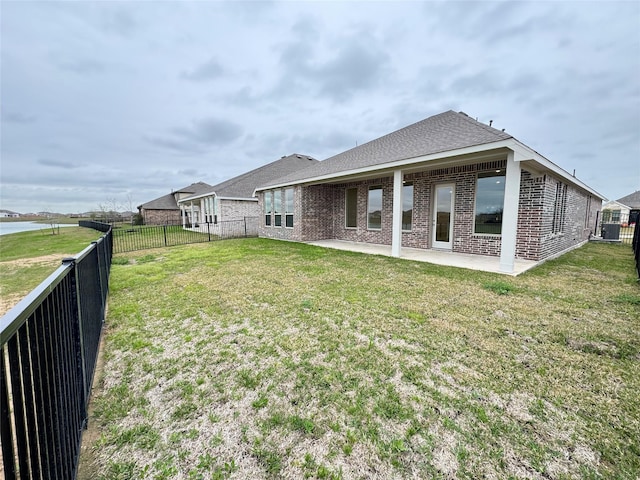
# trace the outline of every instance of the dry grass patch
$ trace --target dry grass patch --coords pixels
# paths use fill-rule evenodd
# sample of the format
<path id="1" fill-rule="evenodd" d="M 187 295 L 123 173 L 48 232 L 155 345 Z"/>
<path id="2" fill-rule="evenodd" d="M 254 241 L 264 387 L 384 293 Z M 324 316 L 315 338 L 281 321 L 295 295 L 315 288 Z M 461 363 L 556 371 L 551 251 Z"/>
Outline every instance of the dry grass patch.
<path id="1" fill-rule="evenodd" d="M 633 477 L 640 474 L 636 439 L 640 434 L 637 394 L 640 385 L 637 331 L 639 309 L 630 251 L 610 245 L 590 245 L 516 278 L 280 242 L 256 239 L 222 242 L 126 255 L 113 268 L 106 342 L 106 367 L 95 405 L 101 437 L 94 447 L 96 478 L 494 478 L 566 478 Z"/>

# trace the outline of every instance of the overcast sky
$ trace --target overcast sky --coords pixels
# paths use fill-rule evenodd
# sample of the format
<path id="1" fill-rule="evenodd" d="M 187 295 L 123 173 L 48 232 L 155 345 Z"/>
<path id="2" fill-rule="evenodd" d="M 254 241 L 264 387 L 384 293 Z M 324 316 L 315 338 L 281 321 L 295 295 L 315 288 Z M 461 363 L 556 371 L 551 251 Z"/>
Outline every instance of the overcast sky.
<path id="1" fill-rule="evenodd" d="M 76 212 L 94 210 L 111 199 L 128 209 L 128 197 L 134 206 L 198 181 L 214 184 L 294 152 L 322 159 L 448 109 L 459 111 L 506 131 L 613 200 L 640 189 L 640 2 L 426 2 L 311 2 L 148 2 L 144 1 L 56 2 L 1 1 L 1 208 L 22 212 L 41 211 Z"/>

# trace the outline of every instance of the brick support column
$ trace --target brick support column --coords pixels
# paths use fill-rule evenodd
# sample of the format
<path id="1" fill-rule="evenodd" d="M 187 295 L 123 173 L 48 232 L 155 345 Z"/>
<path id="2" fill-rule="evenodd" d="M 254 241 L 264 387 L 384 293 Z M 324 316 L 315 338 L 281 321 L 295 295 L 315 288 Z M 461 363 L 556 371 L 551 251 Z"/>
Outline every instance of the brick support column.
<path id="1" fill-rule="evenodd" d="M 514 152 L 510 151 L 507 156 L 505 188 L 501 238 L 500 265 L 500 271 L 506 273 L 513 273 L 516 252 L 519 200 L 521 172 L 520 163 L 514 160 Z"/>
<path id="2" fill-rule="evenodd" d="M 403 206 L 402 193 L 403 189 L 402 185 L 403 175 L 401 170 L 394 170 L 393 187 L 393 196 L 392 219 L 392 244 L 391 253 L 393 257 L 400 257 L 402 242 L 402 220 Z"/>

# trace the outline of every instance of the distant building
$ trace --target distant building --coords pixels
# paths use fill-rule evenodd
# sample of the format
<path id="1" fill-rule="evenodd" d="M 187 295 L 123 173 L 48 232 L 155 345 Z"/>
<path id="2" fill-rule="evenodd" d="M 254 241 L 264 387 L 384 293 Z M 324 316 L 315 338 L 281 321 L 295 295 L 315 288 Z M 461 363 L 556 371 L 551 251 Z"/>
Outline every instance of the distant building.
<path id="1" fill-rule="evenodd" d="M 9 210 L 5 210 L 3 209 L 1 210 L 0 211 L 0 218 L 18 218 L 21 216 L 20 213 L 14 212 Z"/>

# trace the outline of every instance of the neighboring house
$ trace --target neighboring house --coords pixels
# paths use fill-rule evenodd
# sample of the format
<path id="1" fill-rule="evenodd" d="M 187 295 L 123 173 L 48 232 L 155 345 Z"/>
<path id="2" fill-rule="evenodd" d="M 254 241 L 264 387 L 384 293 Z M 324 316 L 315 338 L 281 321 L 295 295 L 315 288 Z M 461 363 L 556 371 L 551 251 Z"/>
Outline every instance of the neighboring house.
<path id="1" fill-rule="evenodd" d="M 515 258 L 539 261 L 560 254 L 585 242 L 594 233 L 596 218 L 604 197 L 538 153 L 506 133 L 476 121 L 461 112 L 448 111 L 434 116 L 339 154 L 280 180 L 262 184 L 256 191 L 263 216 L 259 236 L 305 242 L 332 239 L 390 245 L 392 256 L 400 256 L 401 247 L 448 250 L 452 252 L 499 257 L 500 271 L 513 273 Z"/>
<path id="2" fill-rule="evenodd" d="M 20 217 L 20 214 L 16 212 L 11 211 L 2 209 L 1 211 L 0 209 L 0 218 L 16 218 Z"/>
<path id="3" fill-rule="evenodd" d="M 196 225 L 200 223 L 218 224 L 218 222 L 242 219 L 246 217 L 257 217 L 261 215 L 258 200 L 254 195 L 255 187 L 270 182 L 276 182 L 292 173 L 301 171 L 319 162 L 306 155 L 292 154 L 230 179 L 195 194 L 178 199 L 178 206 L 183 212 L 183 225 Z"/>
<path id="4" fill-rule="evenodd" d="M 630 208 L 619 201 L 610 200 L 602 206 L 602 223 L 619 223 L 622 221 L 627 221 L 630 212 Z"/>
<path id="5" fill-rule="evenodd" d="M 143 219 L 145 225 L 180 224 L 182 221 L 181 216 L 181 212 L 177 202 L 183 198 L 195 195 L 213 188 L 209 184 L 202 182 L 197 182 L 178 190 L 145 203 L 137 207 L 139 212 Z"/>
<path id="6" fill-rule="evenodd" d="M 625 206 L 629 209 L 629 216 L 627 220 L 629 224 L 637 224 L 640 220 L 640 190 L 633 193 L 618 199 L 617 202 Z M 604 213 L 604 206 L 603 208 L 603 215 Z"/>

